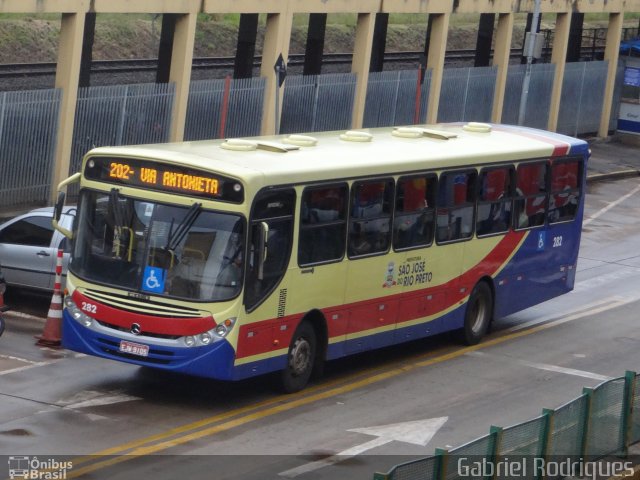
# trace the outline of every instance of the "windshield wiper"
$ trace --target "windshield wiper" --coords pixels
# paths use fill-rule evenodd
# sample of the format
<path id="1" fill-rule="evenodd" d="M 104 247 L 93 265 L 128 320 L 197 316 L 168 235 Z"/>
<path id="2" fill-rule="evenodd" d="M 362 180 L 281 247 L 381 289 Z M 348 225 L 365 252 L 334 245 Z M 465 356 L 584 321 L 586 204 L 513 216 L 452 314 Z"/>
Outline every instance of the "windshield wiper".
<path id="1" fill-rule="evenodd" d="M 122 206 L 120 202 L 120 198 L 119 190 L 115 188 L 112 188 L 109 196 L 109 200 L 113 215 L 113 218 L 115 226 L 124 226 L 124 214 Z"/>
<path id="2" fill-rule="evenodd" d="M 173 252 L 185 237 L 191 227 L 195 222 L 202 208 L 202 203 L 193 203 L 180 223 L 179 223 L 173 232 L 173 219 L 169 229 L 169 233 L 165 250 Z"/>

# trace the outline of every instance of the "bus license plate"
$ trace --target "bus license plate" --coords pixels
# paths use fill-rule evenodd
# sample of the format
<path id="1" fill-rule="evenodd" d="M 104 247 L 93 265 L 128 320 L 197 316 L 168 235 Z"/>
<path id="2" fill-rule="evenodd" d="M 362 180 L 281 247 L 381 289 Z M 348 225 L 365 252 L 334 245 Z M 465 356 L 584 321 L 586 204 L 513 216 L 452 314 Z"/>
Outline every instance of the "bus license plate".
<path id="1" fill-rule="evenodd" d="M 122 340 L 120 343 L 119 350 L 120 352 L 147 357 L 149 352 L 149 347 L 146 345 L 136 343 Z"/>

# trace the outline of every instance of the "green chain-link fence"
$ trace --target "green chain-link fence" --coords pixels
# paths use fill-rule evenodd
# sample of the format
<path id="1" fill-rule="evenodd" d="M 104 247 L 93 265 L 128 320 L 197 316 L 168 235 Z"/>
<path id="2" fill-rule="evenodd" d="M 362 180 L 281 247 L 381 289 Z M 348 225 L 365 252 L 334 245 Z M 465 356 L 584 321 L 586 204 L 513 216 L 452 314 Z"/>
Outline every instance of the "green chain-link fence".
<path id="1" fill-rule="evenodd" d="M 555 409 L 544 409 L 540 417 L 506 428 L 492 426 L 489 434 L 452 450 L 435 449 L 436 455 L 394 466 L 388 473 L 374 473 L 374 480 L 453 480 L 462 479 L 509 478 L 514 473 L 505 467 L 501 470 L 474 469 L 466 465 L 461 466 L 460 459 L 472 459 L 472 465 L 489 464 L 495 468 L 508 459 L 514 465 L 529 465 L 518 473 L 518 478 L 545 479 L 561 478 L 561 475 L 539 467 L 551 462 L 567 464 L 576 469 L 585 462 L 593 461 L 611 454 L 625 457 L 630 445 L 640 441 L 640 374 L 626 372 L 625 376 L 604 382 L 594 388 L 585 388 L 581 396 L 566 404 Z"/>

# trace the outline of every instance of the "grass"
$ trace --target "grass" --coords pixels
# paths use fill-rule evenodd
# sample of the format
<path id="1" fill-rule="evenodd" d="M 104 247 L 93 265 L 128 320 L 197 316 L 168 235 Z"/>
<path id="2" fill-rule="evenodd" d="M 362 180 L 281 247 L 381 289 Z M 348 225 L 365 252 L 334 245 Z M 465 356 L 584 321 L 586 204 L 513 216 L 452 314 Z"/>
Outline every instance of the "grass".
<path id="1" fill-rule="evenodd" d="M 94 49 L 94 58 L 119 58 L 152 57 L 157 54 L 158 43 L 162 22 L 161 15 L 147 14 L 122 14 L 98 13 Z M 56 56 L 60 22 L 60 14 L 0 14 L 0 62 L 6 63 L 30 61 L 55 61 Z M 199 14 L 196 35 L 195 56 L 223 56 L 234 55 L 240 14 L 225 14 Z M 427 19 L 427 14 L 390 14 L 387 44 L 389 51 L 413 50 L 423 48 Z M 325 49 L 326 53 L 347 51 L 352 48 L 357 15 L 350 13 L 328 14 Z M 479 19 L 479 14 L 457 14 L 451 16 L 449 41 L 453 48 L 473 48 Z M 309 14 L 294 14 L 291 51 L 299 53 L 304 51 Z M 584 28 L 606 27 L 609 14 L 586 14 Z M 522 37 L 527 14 L 521 13 L 515 15 L 514 39 Z M 262 46 L 266 15 L 260 14 L 259 19 L 258 39 L 256 47 L 258 53 Z M 638 27 L 640 12 L 625 14 L 625 27 Z M 555 14 L 543 14 L 542 28 L 555 28 Z"/>

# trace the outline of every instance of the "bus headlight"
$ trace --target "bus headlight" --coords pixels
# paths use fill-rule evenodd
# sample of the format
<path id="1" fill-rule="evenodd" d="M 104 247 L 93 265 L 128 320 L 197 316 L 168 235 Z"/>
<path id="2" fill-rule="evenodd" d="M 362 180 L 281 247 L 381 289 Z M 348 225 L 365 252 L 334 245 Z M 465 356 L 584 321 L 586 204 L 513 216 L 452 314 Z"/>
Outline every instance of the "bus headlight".
<path id="1" fill-rule="evenodd" d="M 64 305 L 69 309 L 77 308 L 77 307 L 71 296 L 65 296 L 64 301 Z"/>
<path id="2" fill-rule="evenodd" d="M 236 322 L 236 317 L 231 317 L 217 325 L 211 330 L 195 335 L 190 335 L 182 337 L 182 341 L 186 347 L 197 347 L 210 345 L 215 341 L 225 338 L 233 328 Z"/>
<path id="3" fill-rule="evenodd" d="M 233 327 L 236 321 L 236 317 L 232 317 L 227 319 L 223 322 L 216 326 L 214 330 L 215 335 L 221 338 L 226 337 Z"/>
<path id="4" fill-rule="evenodd" d="M 80 310 L 70 296 L 66 296 L 64 299 L 64 305 L 67 309 L 72 318 L 78 322 L 86 327 L 90 327 L 92 325 L 93 319 Z"/>

